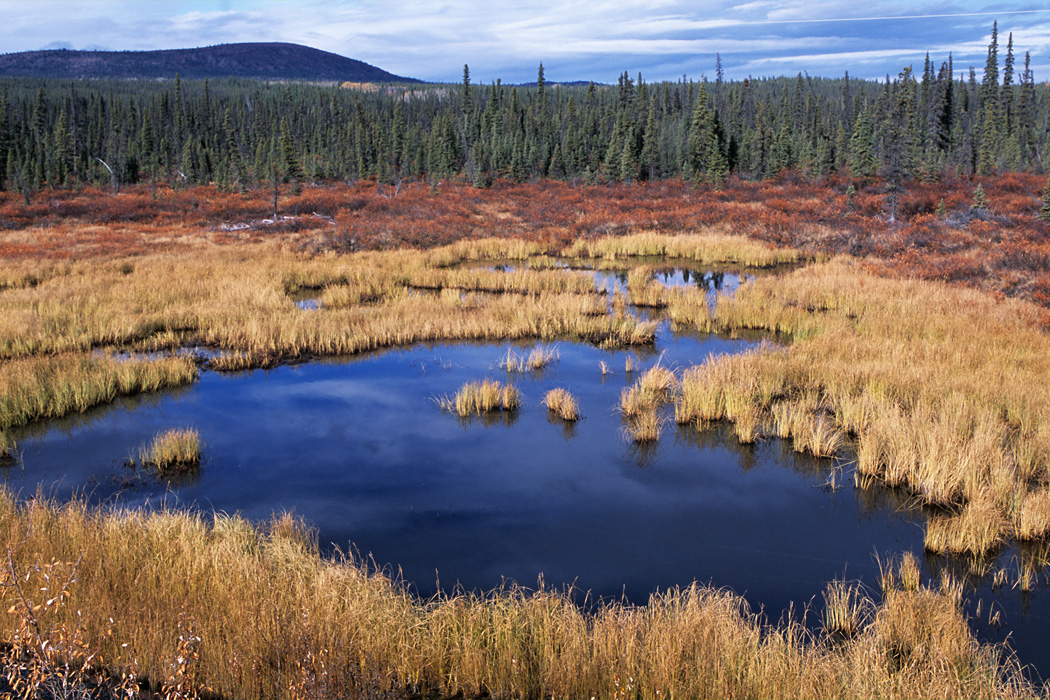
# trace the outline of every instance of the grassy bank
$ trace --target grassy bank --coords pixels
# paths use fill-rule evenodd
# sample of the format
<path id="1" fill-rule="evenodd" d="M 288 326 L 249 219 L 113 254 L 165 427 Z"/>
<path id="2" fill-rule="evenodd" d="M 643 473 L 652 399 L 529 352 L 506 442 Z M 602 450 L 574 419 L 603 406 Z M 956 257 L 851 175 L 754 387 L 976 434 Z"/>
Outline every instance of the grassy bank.
<path id="1" fill-rule="evenodd" d="M 932 550 L 981 556 L 1008 540 L 1046 537 L 1050 523 L 1047 494 L 1050 478 L 1050 339 L 1035 321 L 1036 308 L 1021 302 L 998 300 L 983 293 L 924 282 L 889 280 L 866 273 L 855 261 L 842 258 L 776 278 L 761 279 L 720 303 L 714 316 L 700 325 L 725 330 L 759 328 L 785 333 L 796 339 L 788 349 L 766 348 L 743 355 L 713 359 L 685 373 L 675 415 L 680 423 L 727 419 L 747 425 L 757 424 L 760 433 L 792 438 L 801 450 L 824 455 L 849 439 L 856 440 L 857 474 L 909 490 L 923 503 L 942 509 L 927 530 L 926 546 Z"/>
<path id="2" fill-rule="evenodd" d="M 40 498 L 24 507 L 0 493 L 0 533 L 12 553 L 1 587 L 7 633 L 20 628 L 29 642 L 77 638 L 84 643 L 80 654 L 97 653 L 113 673 L 129 672 L 156 688 L 181 686 L 187 698 L 205 686 L 227 697 L 297 698 L 454 695 L 508 697 L 694 698 L 701 697 L 1033 697 L 1037 694 L 1001 650 L 976 643 L 951 592 L 890 583 L 879 601 L 837 583 L 825 593 L 826 606 L 808 613 L 827 621 L 823 629 L 811 633 L 798 619 L 770 624 L 733 593 L 699 586 L 656 594 L 640 608 L 612 603 L 585 612 L 563 591 L 509 589 L 486 594 L 417 599 L 389 579 L 348 560 L 319 557 L 316 543 L 303 525 L 285 516 L 260 529 L 239 518 L 171 512 L 97 512 L 75 503 L 59 507 Z"/>

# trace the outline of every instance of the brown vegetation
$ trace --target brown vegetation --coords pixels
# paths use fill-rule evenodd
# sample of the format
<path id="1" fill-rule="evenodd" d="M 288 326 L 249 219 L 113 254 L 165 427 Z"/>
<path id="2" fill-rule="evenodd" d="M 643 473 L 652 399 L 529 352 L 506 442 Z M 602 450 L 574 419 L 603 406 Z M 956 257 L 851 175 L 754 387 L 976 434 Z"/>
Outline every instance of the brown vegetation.
<path id="1" fill-rule="evenodd" d="M 6 630 L 22 629 L 22 643 L 0 649 L 7 669 L 30 669 L 52 679 L 63 667 L 46 651 L 66 642 L 73 671 L 85 667 L 87 680 L 118 683 L 123 674 L 170 697 L 196 697 L 206 686 L 226 697 L 288 698 L 464 696 L 471 697 L 806 697 L 810 698 L 1035 697 L 1037 693 L 1002 649 L 977 644 L 954 597 L 925 587 L 890 587 L 880 602 L 869 599 L 858 588 L 829 589 L 824 617 L 831 636 L 812 635 L 798 618 L 772 625 L 731 592 L 695 585 L 654 595 L 644 607 L 609 602 L 587 613 L 564 592 L 509 588 L 489 594 L 459 593 L 422 601 L 384 575 L 339 557 L 331 561 L 318 555 L 316 540 L 300 522 L 282 515 L 262 529 L 236 516 L 167 512 L 97 513 L 76 502 L 59 508 L 42 498 L 22 506 L 0 493 L 0 536 L 11 552 L 0 574 L 0 602 L 7 611 Z"/>
<path id="2" fill-rule="evenodd" d="M 395 198 L 384 196 L 372 182 L 307 187 L 299 194 L 281 194 L 282 219 L 272 220 L 272 193 L 263 190 L 239 194 L 201 186 L 178 192 L 161 187 L 154 198 L 149 187 L 129 188 L 117 196 L 90 188 L 74 191 L 52 190 L 25 206 L 17 193 L 0 193 L 0 258 L 67 261 L 92 256 L 132 256 L 172 250 L 277 241 L 289 249 L 350 251 L 440 246 L 481 235 L 526 239 L 534 245 L 561 247 L 576 240 L 648 230 L 672 233 L 715 227 L 726 233 L 793 247 L 809 255 L 846 253 L 868 259 L 882 274 L 957 282 L 1050 305 L 1050 226 L 1037 218 L 1045 176 L 1012 173 L 980 181 L 990 203 L 987 214 L 972 211 L 974 182 L 964 180 L 925 184 L 912 181 L 898 197 L 896 221 L 887 221 L 887 191 L 878 181 L 861 188 L 850 203 L 845 179 L 812 183 L 786 174 L 779 179 L 760 182 L 734 180 L 723 190 L 698 189 L 679 181 L 583 186 L 555 181 L 521 184 L 502 182 L 482 191 L 461 183 L 447 183 L 434 195 L 426 183 L 408 183 Z M 0 287 L 26 283 L 27 277 L 0 272 Z M 936 213 L 943 199 L 944 215 Z"/>

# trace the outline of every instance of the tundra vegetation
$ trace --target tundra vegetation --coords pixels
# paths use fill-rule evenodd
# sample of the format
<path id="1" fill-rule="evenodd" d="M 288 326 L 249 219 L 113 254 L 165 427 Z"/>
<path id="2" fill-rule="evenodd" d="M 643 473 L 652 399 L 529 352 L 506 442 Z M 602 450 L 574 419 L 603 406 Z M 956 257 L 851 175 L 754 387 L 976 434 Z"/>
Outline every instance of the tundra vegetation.
<path id="1" fill-rule="evenodd" d="M 928 506 L 926 548 L 969 556 L 975 565 L 1004 542 L 1045 539 L 1050 521 L 1049 344 L 1038 305 L 939 282 L 888 277 L 876 267 L 842 256 L 815 258 L 703 227 L 677 236 L 647 232 L 562 246 L 519 239 L 470 240 L 431 250 L 302 255 L 268 244 L 55 263 L 13 260 L 4 268 L 10 279 L 36 279 L 0 291 L 0 407 L 5 442 L 16 427 L 109 401 L 116 396 L 192 382 L 199 371 L 193 358 L 166 352 L 191 345 L 218 350 L 205 366 L 228 370 L 440 339 L 571 339 L 618 347 L 652 343 L 655 324 L 625 311 L 634 302 L 665 308 L 674 323 L 704 331 L 767 330 L 785 342 L 671 371 L 657 363 L 623 391 L 620 404 L 629 441 L 654 442 L 671 415 L 681 425 L 730 420 L 741 443 L 780 436 L 813 455 L 856 455 L 856 478 L 900 488 Z M 967 624 L 955 580 L 922 586 L 912 559 L 888 564 L 878 598 L 849 582 L 831 582 L 824 594 L 820 631 L 795 618 L 770 623 L 730 592 L 699 586 L 655 594 L 644 607 L 608 602 L 591 611 L 577 607 L 573 591 L 508 589 L 419 600 L 391 578 L 347 557 L 323 557 L 305 525 L 284 516 L 267 527 L 223 515 L 97 511 L 80 502 L 58 505 L 41 497 L 26 505 L 6 495 L 0 525 L 11 553 L 5 577 L 9 635 L 37 634 L 44 650 L 52 637 L 84 640 L 62 656 L 81 661 L 85 682 L 117 683 L 127 673 L 156 689 L 207 686 L 229 696 L 327 697 L 374 692 L 516 696 L 640 694 L 647 697 L 737 694 L 771 696 L 1037 696 L 1006 649 L 977 643 Z M 793 269 L 751 281 L 710 309 L 703 290 L 654 287 L 651 268 L 631 263 L 655 257 L 763 266 L 792 262 Z M 512 385 L 488 379 L 467 385 L 442 404 L 462 416 L 515 409 L 520 401 Z M 36 647 L 15 645 L 10 682 L 70 672 Z M 584 268 L 615 264 L 628 269 L 627 298 L 610 304 Z M 531 353 L 503 358 L 509 375 L 541 368 L 555 358 L 539 344 Z M 313 289 L 323 301 L 316 311 L 303 312 L 289 295 Z M 566 393 L 546 399 L 548 408 L 571 421 L 572 397 Z M 515 260 L 515 271 L 462 267 Z M 55 581 L 70 582 L 56 600 Z"/>

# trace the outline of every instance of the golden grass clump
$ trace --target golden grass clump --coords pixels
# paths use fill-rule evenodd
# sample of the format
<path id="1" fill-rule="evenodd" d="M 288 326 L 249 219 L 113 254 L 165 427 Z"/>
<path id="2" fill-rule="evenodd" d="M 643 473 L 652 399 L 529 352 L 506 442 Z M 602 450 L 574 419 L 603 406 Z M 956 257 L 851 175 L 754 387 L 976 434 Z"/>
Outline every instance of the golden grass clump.
<path id="1" fill-rule="evenodd" d="M 1022 503 L 1017 525 L 1016 535 L 1019 540 L 1034 540 L 1043 538 L 1050 534 L 1050 489 L 1044 488 L 1026 494 Z"/>
<path id="2" fill-rule="evenodd" d="M 208 369 L 221 372 L 238 372 L 253 369 L 273 366 L 276 362 L 276 358 L 265 356 L 258 356 L 251 353 L 241 352 L 223 352 L 208 359 L 206 365 Z"/>
<path id="3" fill-rule="evenodd" d="M 156 435 L 149 445 L 141 449 L 139 455 L 140 463 L 156 468 L 159 472 L 183 472 L 191 470 L 199 466 L 201 459 L 201 442 L 198 431 L 194 429 L 170 429 Z"/>
<path id="4" fill-rule="evenodd" d="M 668 305 L 665 296 L 666 288 L 654 279 L 652 267 L 644 266 L 637 266 L 629 270 L 627 274 L 627 288 L 630 303 L 639 307 L 662 308 Z"/>
<path id="5" fill-rule="evenodd" d="M 672 371 L 657 364 L 642 374 L 632 386 L 622 390 L 620 397 L 620 412 L 625 419 L 641 419 L 641 426 L 636 430 L 632 428 L 630 432 L 648 435 L 659 434 L 659 422 L 655 418 L 656 409 L 671 400 L 671 394 L 677 385 L 677 379 Z"/>
<path id="6" fill-rule="evenodd" d="M 455 413 L 461 417 L 480 415 L 494 411 L 514 411 L 520 406 L 520 395 L 517 389 L 511 384 L 503 384 L 494 380 L 486 379 L 479 382 L 468 382 L 461 387 L 454 397 L 443 397 L 439 402 L 443 409 Z"/>
<path id="7" fill-rule="evenodd" d="M 566 390 L 562 388 L 555 388 L 546 393 L 544 400 L 544 404 L 548 410 L 556 415 L 563 420 L 568 421 L 577 421 L 580 417 L 578 403 L 574 397 Z"/>
<path id="8" fill-rule="evenodd" d="M 980 557 L 985 556 L 1002 543 L 1009 530 L 1009 524 L 1000 510 L 988 497 L 983 496 L 966 504 L 959 515 L 933 515 L 928 518 L 924 544 L 926 549 L 934 552 L 954 554 L 967 554 Z"/>
<path id="9" fill-rule="evenodd" d="M 899 577 L 903 590 L 908 591 L 918 591 L 921 585 L 921 571 L 918 559 L 912 552 L 906 552 L 902 557 L 899 567 Z"/>
<path id="10" fill-rule="evenodd" d="M 838 579 L 828 584 L 823 593 L 824 604 L 823 615 L 823 629 L 828 636 L 838 640 L 846 640 L 854 638 L 864 626 L 866 616 L 872 606 L 871 600 L 865 596 L 859 583 L 848 583 Z"/>
<path id="11" fill-rule="evenodd" d="M 818 457 L 834 457 L 846 444 L 845 437 L 826 417 L 810 415 L 793 429 L 794 445 L 794 451 L 808 453 Z"/>
<path id="12" fill-rule="evenodd" d="M 637 444 L 652 443 L 658 441 L 661 434 L 664 421 L 655 407 L 648 407 L 630 416 L 625 422 L 623 430 L 624 436 L 631 442 Z"/>

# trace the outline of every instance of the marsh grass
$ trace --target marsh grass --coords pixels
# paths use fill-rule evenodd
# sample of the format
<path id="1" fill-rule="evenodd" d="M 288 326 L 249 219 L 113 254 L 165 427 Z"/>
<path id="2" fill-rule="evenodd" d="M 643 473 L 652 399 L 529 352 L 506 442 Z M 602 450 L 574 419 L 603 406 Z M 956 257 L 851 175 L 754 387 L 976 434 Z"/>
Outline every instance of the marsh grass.
<path id="1" fill-rule="evenodd" d="M 501 358 L 498 364 L 499 368 L 509 373 L 516 373 L 541 372 L 558 359 L 559 355 L 557 348 L 537 346 L 527 353 L 519 355 L 509 348 L 507 354 Z"/>
<path id="2" fill-rule="evenodd" d="M 83 412 L 93 407 L 110 402 L 118 397 L 180 386 L 195 381 L 198 370 L 192 359 L 185 357 L 171 357 L 155 359 L 122 359 L 98 355 L 62 355 L 9 361 L 0 365 L 0 431 L 27 424 L 36 420 Z"/>
<path id="3" fill-rule="evenodd" d="M 140 449 L 139 456 L 140 462 L 156 469 L 162 473 L 174 473 L 190 471 L 199 467 L 201 460 L 201 442 L 198 431 L 194 429 L 170 429 L 156 435 L 149 445 Z"/>
<path id="4" fill-rule="evenodd" d="M 893 590 L 878 605 L 857 589 L 847 590 L 845 624 L 853 633 L 848 640 L 810 633 L 802 621 L 789 617 L 773 625 L 737 594 L 696 584 L 656 593 L 641 607 L 615 601 L 583 609 L 570 591 L 527 590 L 511 585 L 486 593 L 450 593 L 422 600 L 388 577 L 344 556 L 320 557 L 315 533 L 293 518 L 278 515 L 261 527 L 238 516 L 167 511 L 94 511 L 77 501 L 58 508 L 43 497 L 19 506 L 7 493 L 0 495 L 0 538 L 17 546 L 8 580 L 26 581 L 27 600 L 43 637 L 75 632 L 117 678 L 125 671 L 159 688 L 183 685 L 186 698 L 206 687 L 224 697 L 263 697 L 278 700 L 330 697 L 615 697 L 628 691 L 636 697 L 805 697 L 810 698 L 1035 697 L 1040 694 L 1024 677 L 1016 661 L 1000 648 L 977 643 L 958 604 L 937 589 Z M 17 614 L 0 619 L 5 641 L 24 629 Z M 66 604 L 43 606 L 65 580 L 71 580 Z M 17 605 L 15 589 L 0 586 L 3 609 Z"/>
<path id="5" fill-rule="evenodd" d="M 664 286 L 654 279 L 653 269 L 647 266 L 637 266 L 629 270 L 627 274 L 627 286 L 629 302 L 635 306 L 649 308 L 662 308 L 668 306 L 665 296 L 666 290 Z"/>
<path id="6" fill-rule="evenodd" d="M 1024 498 L 1017 524 L 1016 537 L 1021 540 L 1034 540 L 1045 538 L 1050 532 L 1050 489 L 1044 488 L 1028 493 Z"/>
<path id="7" fill-rule="evenodd" d="M 438 399 L 438 404 L 443 410 L 452 412 L 461 417 L 477 416 L 496 411 L 508 412 L 517 410 L 520 404 L 520 395 L 517 389 L 509 383 L 505 385 L 495 380 L 486 379 L 479 382 L 468 382 L 461 387 L 454 396 L 448 396 Z"/>
<path id="8" fill-rule="evenodd" d="M 544 404 L 550 412 L 556 415 L 563 420 L 572 422 L 576 421 L 580 418 L 579 407 L 575 398 L 566 390 L 562 388 L 555 388 L 546 393 L 544 400 Z"/>
<path id="9" fill-rule="evenodd" d="M 828 636 L 838 641 L 852 640 L 865 627 L 866 619 L 872 607 L 871 600 L 863 592 L 859 583 L 848 583 L 839 579 L 828 584 L 823 594 L 824 603 L 823 616 L 823 629 Z"/>
<path id="10" fill-rule="evenodd" d="M 756 419 L 776 435 L 790 436 L 799 450 L 827 456 L 841 452 L 848 439 L 857 446 L 857 473 L 906 490 L 919 501 L 959 515 L 934 517 L 926 541 L 933 550 L 985 555 L 1010 536 L 1038 537 L 1037 500 L 1030 502 L 1027 525 L 1020 524 L 1026 498 L 1050 485 L 1050 338 L 1039 327 L 1039 312 L 1031 305 L 928 282 L 892 280 L 873 276 L 854 261 L 841 258 L 742 286 L 735 296 L 721 298 L 710 323 L 719 330 L 764 329 L 791 337 L 789 346 L 766 346 L 739 356 L 715 357 L 684 371 L 674 416 L 681 424 L 745 417 L 744 435 L 750 435 Z"/>
<path id="11" fill-rule="evenodd" d="M 660 438 L 665 420 L 655 407 L 647 407 L 627 417 L 621 432 L 628 441 L 636 444 L 655 443 Z"/>
<path id="12" fill-rule="evenodd" d="M 223 352 L 208 359 L 204 364 L 208 369 L 221 372 L 240 372 L 252 369 L 266 368 L 276 366 L 278 360 L 272 356 L 256 355 L 251 353 L 235 352 Z"/>
<path id="13" fill-rule="evenodd" d="M 1004 542 L 1005 537 L 1008 533 L 1009 523 L 1000 510 L 988 497 L 982 497 L 966 504 L 958 515 L 933 515 L 928 518 L 924 543 L 926 549 L 935 552 L 983 557 Z"/>
<path id="14" fill-rule="evenodd" d="M 685 259 L 705 265 L 716 265 L 730 263 L 741 264 L 750 267 L 762 268 L 800 261 L 804 257 L 799 252 L 787 249 L 776 249 L 760 242 L 740 237 L 711 232 L 700 235 L 670 235 L 651 232 L 643 232 L 626 236 L 595 239 L 579 239 L 564 251 L 564 256 L 581 258 L 624 259 L 634 257 L 660 257 Z"/>

